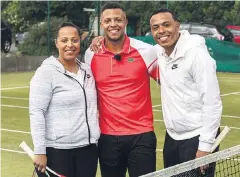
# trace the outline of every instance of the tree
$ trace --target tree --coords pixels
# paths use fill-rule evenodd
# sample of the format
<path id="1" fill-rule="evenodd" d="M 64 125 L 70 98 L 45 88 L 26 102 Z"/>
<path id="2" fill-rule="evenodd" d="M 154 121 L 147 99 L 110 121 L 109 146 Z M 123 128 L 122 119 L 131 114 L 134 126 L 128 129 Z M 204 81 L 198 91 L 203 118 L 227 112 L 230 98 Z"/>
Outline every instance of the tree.
<path id="1" fill-rule="evenodd" d="M 2 17 L 6 20 L 11 24 L 13 28 L 13 32 L 17 33 L 18 32 L 22 32 L 31 25 L 44 20 L 46 16 L 46 12 L 47 6 L 46 2 L 28 1 L 10 1 L 4 9 L 2 9 Z"/>
<path id="2" fill-rule="evenodd" d="M 8 2 L 1 2 L 3 3 L 1 8 L 2 12 L 1 14 L 2 14 L 3 19 L 7 20 L 12 26 L 15 33 L 24 31 L 31 26 L 35 24 L 43 21 L 47 19 L 46 18 L 48 13 L 48 2 L 46 1 L 12 1 Z M 58 17 L 56 18 L 66 17 L 68 21 L 72 21 L 76 23 L 79 27 L 85 26 L 85 28 L 87 23 L 88 25 L 88 17 L 86 17 L 87 14 L 83 12 L 83 7 L 86 7 L 90 8 L 93 6 L 94 2 L 90 1 L 51 1 L 51 17 Z"/>
<path id="3" fill-rule="evenodd" d="M 47 23 L 42 23 L 44 24 L 36 24 L 32 26 L 29 29 L 29 33 L 28 38 L 23 42 L 25 43 L 21 44 L 18 46 L 19 50 L 28 55 L 38 55 L 38 56 L 42 55 L 47 56 L 48 54 L 48 45 L 47 47 L 48 39 L 48 27 Z M 55 45 L 55 40 L 54 42 L 57 27 L 60 23 L 67 20 L 67 18 L 59 18 L 53 17 L 51 20 L 51 31 L 50 31 L 53 36 L 50 41 L 52 52 L 53 55 L 57 53 L 57 51 Z"/>
<path id="4" fill-rule="evenodd" d="M 198 22 L 209 23 L 211 24 L 224 26 L 227 24 L 237 24 L 236 18 L 239 18 L 237 14 L 239 13 L 239 3 L 237 0 L 236 2 L 232 1 L 218 1 L 220 2 L 214 1 L 185 1 L 183 2 L 170 2 L 169 4 L 169 8 L 175 13 L 176 13 L 181 23 L 182 22 L 190 21 L 193 22 Z"/>
<path id="5" fill-rule="evenodd" d="M 230 25 L 230 24 L 235 25 L 239 25 L 240 27 L 240 14 L 239 16 L 240 10 L 240 1 L 235 1 L 234 7 L 233 7 L 231 11 L 226 11 L 225 10 L 224 15 L 223 17 L 226 22 L 227 20 L 227 24 Z"/>
<path id="6" fill-rule="evenodd" d="M 88 27 L 89 19 L 89 17 L 87 13 L 83 12 L 83 8 L 95 8 L 95 6 L 94 1 L 52 1 L 51 4 L 51 15 L 57 17 L 67 17 L 68 20 L 71 21 L 77 25 L 81 28 L 85 28 Z"/>
<path id="7" fill-rule="evenodd" d="M 130 1 L 128 2 L 124 1 L 120 3 L 122 3 L 126 11 L 127 16 L 135 16 L 140 17 L 141 27 L 141 33 L 144 34 L 148 31 L 150 30 L 149 23 L 149 21 L 150 17 L 154 10 L 159 9 L 166 6 L 166 2 L 162 1 Z"/>

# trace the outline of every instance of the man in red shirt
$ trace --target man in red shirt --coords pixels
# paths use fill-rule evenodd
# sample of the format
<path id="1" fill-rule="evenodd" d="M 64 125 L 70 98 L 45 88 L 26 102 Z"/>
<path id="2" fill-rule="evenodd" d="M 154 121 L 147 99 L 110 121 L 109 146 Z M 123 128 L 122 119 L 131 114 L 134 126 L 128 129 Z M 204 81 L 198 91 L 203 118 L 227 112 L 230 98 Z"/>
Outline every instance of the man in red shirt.
<path id="1" fill-rule="evenodd" d="M 101 136 L 99 140 L 99 158 L 102 177 L 125 177 L 127 168 L 130 177 L 135 177 L 152 172 L 156 170 L 156 137 L 153 131 L 153 119 L 152 106 L 150 92 L 150 76 L 157 80 L 158 73 L 157 66 L 157 55 L 153 46 L 137 40 L 128 37 L 125 33 L 127 22 L 126 15 L 122 6 L 117 3 L 108 3 L 102 8 L 101 15 L 101 27 L 104 31 L 104 39 L 101 44 L 100 50 L 96 53 L 91 52 L 89 48 L 85 54 L 85 62 L 89 64 L 95 77 L 98 97 L 98 105 L 100 120 Z"/>

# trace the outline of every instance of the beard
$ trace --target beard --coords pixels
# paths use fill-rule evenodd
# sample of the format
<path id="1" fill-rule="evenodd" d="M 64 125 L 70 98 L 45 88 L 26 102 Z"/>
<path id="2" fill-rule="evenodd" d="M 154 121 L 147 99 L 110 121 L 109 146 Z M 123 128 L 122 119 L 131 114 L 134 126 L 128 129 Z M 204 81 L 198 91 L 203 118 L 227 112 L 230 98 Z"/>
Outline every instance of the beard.
<path id="1" fill-rule="evenodd" d="M 119 37 L 115 38 L 110 37 L 107 33 L 106 36 L 109 41 L 116 42 L 120 41 L 124 38 L 125 34 L 123 32 Z"/>

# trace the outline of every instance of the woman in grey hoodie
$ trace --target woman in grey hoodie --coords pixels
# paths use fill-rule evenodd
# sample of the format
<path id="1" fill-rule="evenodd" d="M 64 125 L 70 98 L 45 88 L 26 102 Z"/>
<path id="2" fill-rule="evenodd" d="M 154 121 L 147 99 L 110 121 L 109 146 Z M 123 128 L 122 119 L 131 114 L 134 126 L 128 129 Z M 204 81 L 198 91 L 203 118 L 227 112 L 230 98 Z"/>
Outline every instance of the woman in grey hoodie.
<path id="1" fill-rule="evenodd" d="M 46 59 L 37 70 L 30 83 L 30 96 L 29 108 L 31 131 L 34 147 L 34 164 L 38 172 L 45 172 L 46 165 L 55 171 L 67 177 L 96 177 L 98 155 L 97 152 L 97 144 L 100 133 L 98 121 L 96 91 L 94 78 L 90 68 L 87 64 L 79 62 L 77 58 L 80 51 L 80 32 L 77 26 L 69 22 L 65 22 L 60 25 L 57 30 L 57 37 L 55 42 L 59 53 L 58 59 L 52 56 Z"/>

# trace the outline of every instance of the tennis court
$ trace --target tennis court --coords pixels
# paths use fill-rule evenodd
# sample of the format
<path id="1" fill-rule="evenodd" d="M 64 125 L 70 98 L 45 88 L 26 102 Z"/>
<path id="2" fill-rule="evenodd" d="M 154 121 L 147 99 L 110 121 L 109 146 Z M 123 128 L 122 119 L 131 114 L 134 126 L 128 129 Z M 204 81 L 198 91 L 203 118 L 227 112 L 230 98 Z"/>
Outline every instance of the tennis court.
<path id="1" fill-rule="evenodd" d="M 33 166 L 31 161 L 26 154 L 22 152 L 18 146 L 23 140 L 32 147 L 29 124 L 28 109 L 28 104 L 29 82 L 34 73 L 32 71 L 27 73 L 14 73 L 2 74 L 1 99 L 1 153 L 2 159 L 1 172 L 1 176 L 6 177 L 28 177 L 32 176 L 33 170 Z M 224 73 L 218 73 L 223 105 L 223 112 L 221 124 L 223 126 L 227 125 L 231 127 L 231 131 L 223 141 L 221 145 L 220 149 L 225 149 L 240 144 L 240 137 L 239 139 L 240 131 L 240 74 Z M 151 90 L 154 114 L 155 121 L 154 124 L 158 142 L 157 151 L 157 169 L 163 169 L 162 156 L 162 151 L 165 132 L 165 128 L 162 120 L 160 88 L 153 80 L 151 83 Z M 98 177 L 100 177 L 100 173 L 98 172 Z"/>

